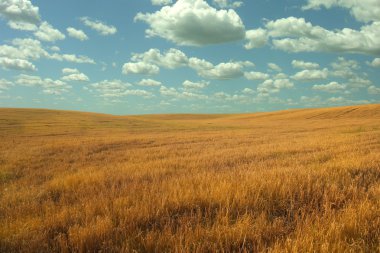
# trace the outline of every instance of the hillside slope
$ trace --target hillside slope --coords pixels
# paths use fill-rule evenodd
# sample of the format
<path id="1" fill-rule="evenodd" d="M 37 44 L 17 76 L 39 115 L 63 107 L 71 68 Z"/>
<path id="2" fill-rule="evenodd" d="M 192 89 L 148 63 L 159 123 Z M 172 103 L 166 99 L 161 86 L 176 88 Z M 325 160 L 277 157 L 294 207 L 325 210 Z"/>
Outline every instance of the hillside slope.
<path id="1" fill-rule="evenodd" d="M 333 108 L 311 109 L 264 113 L 219 115 L 162 115 L 118 116 L 90 113 L 33 109 L 0 109 L 0 252 L 260 252 L 378 252 L 380 248 L 380 105 L 367 105 Z"/>

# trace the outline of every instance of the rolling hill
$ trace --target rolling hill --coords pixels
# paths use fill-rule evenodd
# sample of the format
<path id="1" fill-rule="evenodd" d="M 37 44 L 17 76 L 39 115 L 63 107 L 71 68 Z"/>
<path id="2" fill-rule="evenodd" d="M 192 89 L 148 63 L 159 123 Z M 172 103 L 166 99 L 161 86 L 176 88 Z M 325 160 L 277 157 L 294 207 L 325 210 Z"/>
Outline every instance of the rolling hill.
<path id="1" fill-rule="evenodd" d="M 380 104 L 332 108 L 290 110 L 277 112 L 245 114 L 203 115 L 191 114 L 123 116 L 79 112 L 36 109 L 0 109 L 0 252 L 249 252 L 380 252 Z"/>

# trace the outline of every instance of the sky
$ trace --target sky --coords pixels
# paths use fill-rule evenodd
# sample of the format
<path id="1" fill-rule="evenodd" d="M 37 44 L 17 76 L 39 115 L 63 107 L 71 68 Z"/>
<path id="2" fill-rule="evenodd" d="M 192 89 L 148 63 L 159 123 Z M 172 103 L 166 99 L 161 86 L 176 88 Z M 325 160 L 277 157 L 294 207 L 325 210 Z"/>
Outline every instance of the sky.
<path id="1" fill-rule="evenodd" d="M 0 107 L 44 108 L 98 112 L 124 115 L 162 113 L 239 113 L 317 107 L 324 107 L 376 103 L 380 103 L 380 0 L 243 0 L 239 1 L 229 0 L 80 0 L 51 1 L 41 0 L 0 0 Z"/>

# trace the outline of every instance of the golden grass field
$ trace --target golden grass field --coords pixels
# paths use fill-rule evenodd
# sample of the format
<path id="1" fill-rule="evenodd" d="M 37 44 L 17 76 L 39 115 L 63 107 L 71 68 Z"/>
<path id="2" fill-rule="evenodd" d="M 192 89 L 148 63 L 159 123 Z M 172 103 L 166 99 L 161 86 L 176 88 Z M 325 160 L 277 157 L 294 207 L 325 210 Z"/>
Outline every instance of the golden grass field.
<path id="1" fill-rule="evenodd" d="M 225 115 L 165 115 L 123 116 L 63 111 L 28 109 L 0 109 L 0 252 L 380 252 L 380 104 L 334 108 L 297 110 L 268 113 Z"/>

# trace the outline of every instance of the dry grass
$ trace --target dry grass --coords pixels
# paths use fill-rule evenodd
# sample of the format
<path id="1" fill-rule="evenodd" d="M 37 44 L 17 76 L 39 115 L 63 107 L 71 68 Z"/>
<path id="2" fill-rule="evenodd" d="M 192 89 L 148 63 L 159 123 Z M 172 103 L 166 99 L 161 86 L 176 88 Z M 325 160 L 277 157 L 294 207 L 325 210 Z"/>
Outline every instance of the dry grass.
<path id="1" fill-rule="evenodd" d="M 380 105 L 325 109 L 297 110 L 272 113 L 231 115 L 173 115 L 121 117 L 97 114 L 42 110 L 12 109 L 0 109 L 0 252 L 263 252 L 380 252 Z"/>

